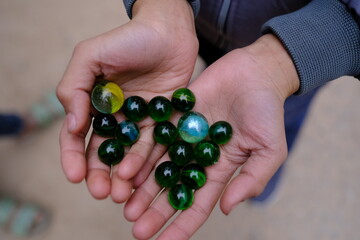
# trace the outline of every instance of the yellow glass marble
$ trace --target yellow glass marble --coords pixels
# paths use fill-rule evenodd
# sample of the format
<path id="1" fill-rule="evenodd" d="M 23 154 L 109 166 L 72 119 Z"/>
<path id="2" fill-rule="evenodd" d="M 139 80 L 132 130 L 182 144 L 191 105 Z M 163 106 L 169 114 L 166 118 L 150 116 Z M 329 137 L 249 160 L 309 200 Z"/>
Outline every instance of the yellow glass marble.
<path id="1" fill-rule="evenodd" d="M 96 110 L 102 113 L 111 114 L 116 112 L 120 110 L 120 109 L 123 105 L 124 101 L 124 95 L 122 89 L 115 83 L 107 81 L 102 81 L 95 85 L 95 86 L 92 91 L 91 98 L 92 105 L 94 106 Z"/>

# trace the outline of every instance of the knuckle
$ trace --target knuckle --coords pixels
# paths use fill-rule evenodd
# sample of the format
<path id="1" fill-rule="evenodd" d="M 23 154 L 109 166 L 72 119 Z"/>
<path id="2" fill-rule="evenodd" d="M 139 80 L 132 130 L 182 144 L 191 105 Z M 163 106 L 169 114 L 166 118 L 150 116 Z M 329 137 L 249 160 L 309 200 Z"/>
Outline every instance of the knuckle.
<path id="1" fill-rule="evenodd" d="M 208 215 L 208 212 L 200 205 L 196 203 L 195 202 L 192 206 L 192 209 L 195 214 L 202 219 L 206 219 Z"/>
<path id="2" fill-rule="evenodd" d="M 79 55 L 83 52 L 86 52 L 88 47 L 88 40 L 84 40 L 79 42 L 75 45 L 73 52 L 73 56 L 74 55 L 80 54 Z"/>
<path id="3" fill-rule="evenodd" d="M 266 183 L 256 182 L 254 185 L 253 190 L 252 197 L 256 197 L 260 195 L 264 190 L 266 185 Z"/>
<path id="4" fill-rule="evenodd" d="M 65 100 L 68 99 L 67 93 L 68 91 L 60 84 L 59 84 L 56 89 L 56 95 L 60 102 L 63 104 L 67 101 Z"/>

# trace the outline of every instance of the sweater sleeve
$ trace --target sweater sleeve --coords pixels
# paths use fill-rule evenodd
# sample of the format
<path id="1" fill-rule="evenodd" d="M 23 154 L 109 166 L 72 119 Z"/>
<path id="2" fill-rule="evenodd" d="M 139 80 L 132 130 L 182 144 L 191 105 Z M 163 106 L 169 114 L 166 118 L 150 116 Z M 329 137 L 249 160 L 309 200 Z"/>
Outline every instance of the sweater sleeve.
<path id="1" fill-rule="evenodd" d="M 360 77 L 360 29 L 355 19 L 346 6 L 341 2 L 337 0 L 314 0 L 300 10 L 274 18 L 265 23 L 262 28 L 262 33 L 273 33 L 281 40 L 291 57 L 296 68 L 300 81 L 300 88 L 296 94 L 301 95 L 327 82 L 346 75 Z"/>
<path id="2" fill-rule="evenodd" d="M 349 10 L 353 15 L 356 20 L 357 20 L 358 24 L 360 24 L 360 1 L 358 0 L 340 0 L 345 4 L 346 4 Z"/>

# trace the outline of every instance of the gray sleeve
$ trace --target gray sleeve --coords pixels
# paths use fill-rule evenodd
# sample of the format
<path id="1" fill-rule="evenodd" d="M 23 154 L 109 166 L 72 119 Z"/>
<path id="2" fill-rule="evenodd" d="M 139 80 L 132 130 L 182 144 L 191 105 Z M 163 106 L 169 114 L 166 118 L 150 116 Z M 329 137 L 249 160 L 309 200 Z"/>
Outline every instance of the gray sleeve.
<path id="1" fill-rule="evenodd" d="M 346 4 L 349 10 L 353 15 L 355 19 L 356 19 L 359 24 L 360 24 L 360 1 L 358 0 L 340 0 L 345 4 Z"/>
<path id="2" fill-rule="evenodd" d="M 346 6 L 338 0 L 314 0 L 300 10 L 274 18 L 265 23 L 262 28 L 262 33 L 273 33 L 281 40 L 291 57 L 295 65 L 300 81 L 300 88 L 296 94 L 300 95 L 309 91 L 318 86 L 342 76 L 348 75 L 353 76 L 360 77 L 360 30 L 358 25 Z"/>
<path id="3" fill-rule="evenodd" d="M 136 0 L 123 0 L 123 2 L 128 16 L 131 20 L 132 16 L 132 7 Z M 188 0 L 188 1 L 192 8 L 194 12 L 194 13 L 195 18 L 198 14 L 200 10 L 200 0 Z"/>

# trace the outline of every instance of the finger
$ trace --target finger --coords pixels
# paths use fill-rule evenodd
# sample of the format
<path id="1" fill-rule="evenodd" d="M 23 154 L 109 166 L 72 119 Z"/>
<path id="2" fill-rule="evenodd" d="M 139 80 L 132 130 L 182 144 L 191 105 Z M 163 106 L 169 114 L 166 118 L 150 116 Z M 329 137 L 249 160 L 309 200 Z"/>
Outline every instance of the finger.
<path id="1" fill-rule="evenodd" d="M 86 41 L 82 43 L 78 44 L 74 51 L 73 55 L 66 70 L 64 75 L 57 88 L 57 95 L 59 99 L 64 107 L 67 114 L 67 118 L 69 119 L 68 130 L 73 133 L 78 133 L 84 130 L 90 111 L 90 100 L 89 93 L 90 93 L 95 81 L 95 76 L 101 75 L 95 63 L 93 55 L 89 54 L 94 52 L 89 50 L 89 45 Z"/>
<path id="2" fill-rule="evenodd" d="M 161 234 L 157 239 L 190 239 L 193 234 L 200 228 L 207 219 L 211 213 L 215 206 L 218 200 L 221 195 L 222 191 L 233 174 L 236 168 L 226 166 L 227 162 L 222 159 L 216 164 L 206 169 L 207 177 L 207 181 L 205 185 L 200 189 L 195 192 L 194 201 L 191 207 L 180 214 Z"/>
<path id="3" fill-rule="evenodd" d="M 109 195 L 111 190 L 110 167 L 100 161 L 98 155 L 98 146 L 106 139 L 92 133 L 86 152 L 86 157 L 88 161 L 87 178 L 87 184 L 89 191 L 94 198 L 99 199 L 104 199 Z"/>
<path id="4" fill-rule="evenodd" d="M 277 151 L 273 151 L 265 150 L 258 152 L 253 152 L 250 157 L 243 166 L 238 176 L 235 177 L 226 188 L 220 201 L 220 207 L 224 214 L 228 215 L 240 202 L 244 201 L 249 198 L 254 197 L 260 194 L 263 190 L 270 179 L 275 173 L 282 163 L 285 161 L 287 153 L 286 149 L 280 149 Z"/>
<path id="5" fill-rule="evenodd" d="M 145 213 L 134 223 L 133 230 L 133 234 L 136 239 L 149 239 L 160 230 L 162 226 L 164 226 L 167 221 L 176 213 L 176 210 L 171 207 L 167 200 L 168 190 L 164 190 L 159 196 L 156 200 L 153 205 L 149 207 Z"/>
<path id="6" fill-rule="evenodd" d="M 152 150 L 151 154 L 150 155 L 140 170 L 134 178 L 134 187 L 136 188 L 142 184 L 149 176 L 150 172 L 153 170 L 155 165 L 158 161 L 158 160 L 164 156 L 168 155 L 163 155 L 166 153 L 167 147 L 163 145 L 159 144 L 156 144 Z M 170 160 L 167 156 L 166 160 Z"/>
<path id="7" fill-rule="evenodd" d="M 146 127 L 141 129 L 141 135 L 138 141 L 133 145 L 131 147 L 130 151 L 126 155 L 119 165 L 117 170 L 117 174 L 120 179 L 128 180 L 132 178 L 136 175 L 147 160 L 153 149 L 155 144 L 152 134 L 153 130 L 153 127 Z"/>
<path id="8" fill-rule="evenodd" d="M 114 165 L 112 170 L 111 191 L 111 196 L 113 201 L 117 203 L 122 203 L 126 201 L 130 198 L 133 188 L 132 180 L 126 180 L 122 179 L 116 174 L 118 170 L 119 164 L 115 166 Z"/>
<path id="9" fill-rule="evenodd" d="M 85 178 L 86 174 L 85 144 L 85 139 L 86 133 L 90 126 L 90 121 L 85 128 L 83 133 L 75 134 L 68 132 L 68 122 L 66 118 L 62 127 L 60 134 L 60 146 L 61 160 L 63 171 L 65 175 L 70 182 L 77 183 L 81 182 Z"/>
<path id="10" fill-rule="evenodd" d="M 129 221 L 136 221 L 146 210 L 154 200 L 161 190 L 162 188 L 157 183 L 155 179 L 155 168 L 147 178 L 145 182 L 140 185 L 134 192 L 131 197 L 126 204 L 124 208 L 124 214 L 125 218 Z M 159 160 L 158 165 L 163 162 L 169 160 L 165 156 Z"/>

